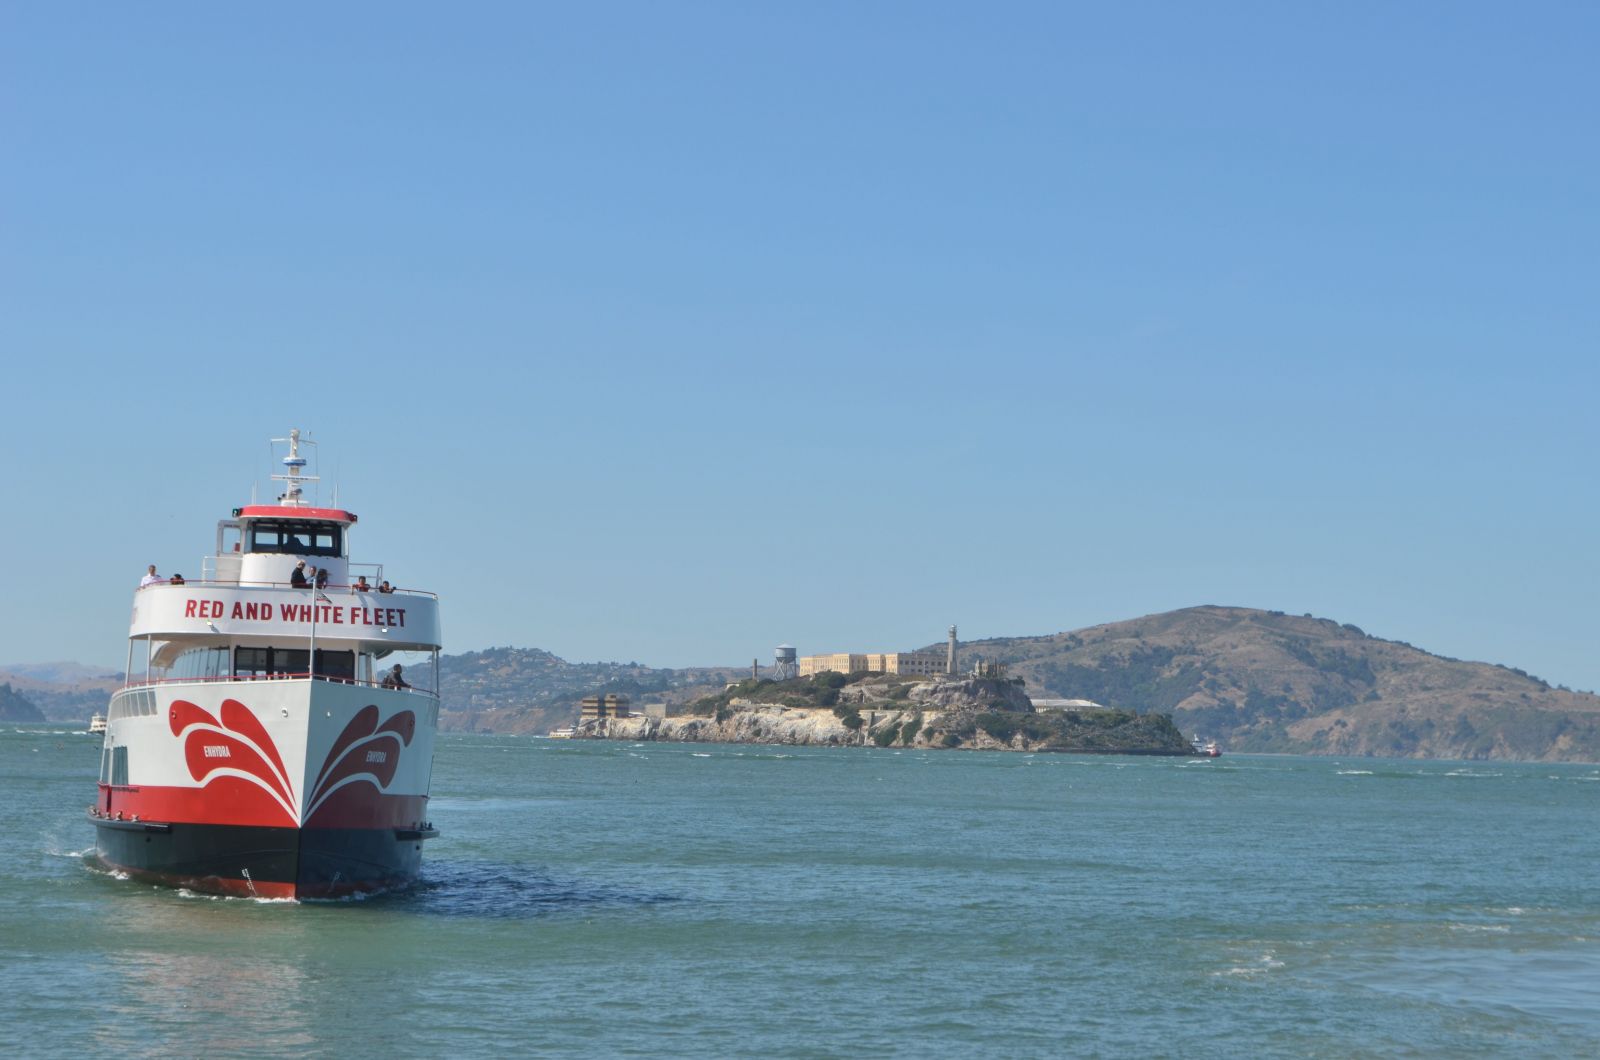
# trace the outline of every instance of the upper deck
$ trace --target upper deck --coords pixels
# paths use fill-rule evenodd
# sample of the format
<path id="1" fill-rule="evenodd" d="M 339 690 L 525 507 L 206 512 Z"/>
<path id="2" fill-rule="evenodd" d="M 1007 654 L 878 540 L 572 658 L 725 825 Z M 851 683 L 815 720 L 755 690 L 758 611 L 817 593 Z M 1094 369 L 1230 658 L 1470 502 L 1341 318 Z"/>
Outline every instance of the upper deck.
<path id="1" fill-rule="evenodd" d="M 136 590 L 129 637 L 161 640 L 257 637 L 271 638 L 279 642 L 315 638 L 317 642 L 352 641 L 378 651 L 434 651 L 441 646 L 438 600 L 432 593 L 400 589 L 390 593 L 356 591 L 353 587 L 296 588 L 281 584 L 245 585 L 234 582 L 187 582 L 183 584 L 155 583 Z"/>
<path id="2" fill-rule="evenodd" d="M 358 517 L 347 509 L 308 502 L 304 488 L 319 479 L 307 473 L 301 445 L 315 446 L 296 429 L 279 442 L 289 443 L 282 474 L 271 476 L 286 486 L 274 504 L 249 504 L 232 510 L 232 518 L 218 522 L 215 554 L 205 558 L 200 579 L 146 580 L 135 594 L 129 638 L 164 642 L 163 654 L 186 650 L 190 645 L 252 647 L 268 644 L 287 651 L 315 643 L 343 642 L 336 650 L 354 649 L 380 658 L 394 651 L 437 651 L 441 646 L 438 601 L 434 593 L 389 588 L 381 565 L 349 562 L 349 535 Z"/>

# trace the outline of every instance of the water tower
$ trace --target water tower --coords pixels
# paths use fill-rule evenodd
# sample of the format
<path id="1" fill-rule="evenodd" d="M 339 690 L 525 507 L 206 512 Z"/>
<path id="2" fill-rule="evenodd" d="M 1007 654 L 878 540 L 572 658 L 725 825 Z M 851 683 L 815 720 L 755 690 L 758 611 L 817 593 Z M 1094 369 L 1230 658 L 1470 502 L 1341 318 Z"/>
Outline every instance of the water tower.
<path id="1" fill-rule="evenodd" d="M 774 654 L 773 676 L 774 680 L 781 681 L 796 678 L 798 674 L 797 652 L 795 646 L 784 644 L 777 647 Z"/>

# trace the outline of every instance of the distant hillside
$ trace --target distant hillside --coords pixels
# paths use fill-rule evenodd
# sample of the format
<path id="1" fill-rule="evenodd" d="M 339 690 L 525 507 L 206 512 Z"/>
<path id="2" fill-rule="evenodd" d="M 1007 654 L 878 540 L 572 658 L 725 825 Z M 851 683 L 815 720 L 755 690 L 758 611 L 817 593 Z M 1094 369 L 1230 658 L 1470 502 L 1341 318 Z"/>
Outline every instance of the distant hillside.
<path id="1" fill-rule="evenodd" d="M 963 662 L 979 657 L 1008 664 L 1034 697 L 1083 698 L 1124 710 L 1170 713 L 1182 731 L 1219 740 L 1225 750 L 1379 756 L 1600 762 L 1600 696 L 1557 688 L 1514 668 L 1438 657 L 1405 643 L 1370 637 L 1353 625 L 1246 608 L 1203 606 L 1052 635 L 963 642 Z M 540 733 L 576 721 L 578 699 L 594 692 L 622 692 L 636 699 L 683 704 L 749 675 L 744 667 L 658 669 L 631 662 L 570 663 L 544 650 L 506 647 L 441 657 L 442 727 L 453 730 Z M 14 667 L 0 676 L 50 719 L 83 721 L 104 707 L 119 677 L 97 677 L 58 663 L 46 667 L 76 680 L 60 685 L 26 675 L 39 667 Z"/>
<path id="2" fill-rule="evenodd" d="M 19 679 L 58 685 L 67 685 L 104 680 L 121 676 L 108 669 L 88 666 L 72 661 L 58 661 L 41 663 L 0 664 L 0 673 L 5 673 Z"/>
<path id="3" fill-rule="evenodd" d="M 14 690 L 9 683 L 0 684 L 0 721 L 15 722 L 40 722 L 46 720 L 44 715 L 35 705 L 22 695 Z"/>
<path id="4" fill-rule="evenodd" d="M 106 675 L 104 671 L 71 663 L 45 664 L 8 666 L 0 669 L 0 682 L 6 682 L 41 712 L 45 719 L 53 721 L 73 721 L 85 724 L 95 712 L 105 713 L 111 693 L 121 684 L 121 674 Z"/>
<path id="5" fill-rule="evenodd" d="M 1107 706 L 1172 713 L 1182 730 L 1219 740 L 1227 750 L 1375 756 L 1600 761 L 1600 696 L 1555 688 L 1517 669 L 1438 657 L 1402 642 L 1372 638 L 1353 625 L 1245 608 L 1203 606 L 1047 636 L 973 641 L 960 646 L 965 660 L 978 656 L 1007 663 L 1012 674 L 1026 678 L 1031 694 L 1092 699 Z"/>
<path id="6" fill-rule="evenodd" d="M 571 663 L 540 649 L 506 647 L 441 657 L 441 727 L 453 730 L 542 733 L 577 721 L 578 701 L 588 694 L 618 692 L 634 699 L 683 703 L 749 673 L 735 668 L 657 669 L 633 662 Z"/>

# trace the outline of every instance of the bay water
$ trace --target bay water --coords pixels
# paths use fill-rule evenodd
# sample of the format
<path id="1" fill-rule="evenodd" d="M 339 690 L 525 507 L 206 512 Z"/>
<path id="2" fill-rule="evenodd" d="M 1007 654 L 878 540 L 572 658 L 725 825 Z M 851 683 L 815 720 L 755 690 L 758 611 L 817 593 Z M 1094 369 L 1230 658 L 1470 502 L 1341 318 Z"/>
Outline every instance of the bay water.
<path id="1" fill-rule="evenodd" d="M 1230 756 L 1206 760 L 716 745 L 659 745 L 447 734 L 437 747 L 431 816 L 444 835 L 426 845 L 423 881 L 406 893 L 324 904 L 223 900 L 148 886 L 95 871 L 86 857 L 100 738 L 63 728 L 21 725 L 0 730 L 0 788 L 9 812 L 0 840 L 0 1030 L 9 1056 L 494 1056 L 507 1055 L 918 1056 L 1564 1056 L 1600 1054 L 1600 766 Z"/>

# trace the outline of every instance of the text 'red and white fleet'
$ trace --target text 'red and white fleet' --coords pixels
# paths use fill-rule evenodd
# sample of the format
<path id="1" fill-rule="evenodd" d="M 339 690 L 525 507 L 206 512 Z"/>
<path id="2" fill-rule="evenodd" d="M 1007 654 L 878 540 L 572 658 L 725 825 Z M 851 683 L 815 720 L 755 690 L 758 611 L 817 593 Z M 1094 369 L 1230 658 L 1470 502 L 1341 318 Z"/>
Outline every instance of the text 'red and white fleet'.
<path id="1" fill-rule="evenodd" d="M 435 836 L 427 810 L 438 710 L 439 614 L 435 595 L 412 590 L 385 591 L 381 566 L 351 564 L 347 544 L 356 514 L 306 503 L 299 430 L 286 440 L 285 490 L 274 505 L 246 505 L 218 524 L 216 550 L 199 579 L 144 584 L 135 592 L 125 684 L 110 700 L 96 802 L 88 813 L 97 830 L 96 857 L 105 866 L 141 879 L 212 893 L 267 898 L 321 898 L 398 888 L 417 878 L 423 841 Z M 432 673 L 396 673 L 384 660 L 398 652 L 426 654 Z M 297 573 L 312 568 L 326 580 L 301 587 Z"/>

